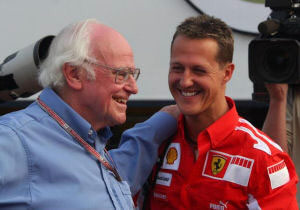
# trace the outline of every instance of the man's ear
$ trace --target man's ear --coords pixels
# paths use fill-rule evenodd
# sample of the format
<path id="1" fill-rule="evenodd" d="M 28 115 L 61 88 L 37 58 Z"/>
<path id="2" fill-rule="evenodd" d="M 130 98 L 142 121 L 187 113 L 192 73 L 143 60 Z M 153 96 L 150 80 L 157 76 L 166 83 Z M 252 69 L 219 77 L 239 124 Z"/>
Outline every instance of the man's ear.
<path id="1" fill-rule="evenodd" d="M 63 74 L 65 78 L 65 80 L 68 86 L 73 89 L 80 90 L 82 87 L 83 86 L 82 82 L 82 73 L 79 67 L 74 66 L 69 64 L 70 63 L 64 63 L 62 68 Z"/>
<path id="2" fill-rule="evenodd" d="M 233 63 L 227 63 L 226 65 L 225 63 L 224 70 L 224 77 L 223 79 L 225 85 L 231 78 L 233 74 L 234 70 L 235 67 Z"/>

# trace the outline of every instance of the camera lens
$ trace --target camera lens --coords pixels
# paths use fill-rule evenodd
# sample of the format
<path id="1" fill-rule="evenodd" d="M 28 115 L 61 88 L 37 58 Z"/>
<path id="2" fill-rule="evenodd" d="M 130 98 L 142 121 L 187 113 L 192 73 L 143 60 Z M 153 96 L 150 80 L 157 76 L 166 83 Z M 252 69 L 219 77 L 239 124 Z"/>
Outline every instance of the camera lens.
<path id="1" fill-rule="evenodd" d="M 264 64 L 265 72 L 262 73 L 265 75 L 263 76 L 272 80 L 277 80 L 278 82 L 283 81 L 290 77 L 292 73 L 293 73 L 292 68 L 294 64 L 293 60 L 293 55 L 290 54 L 294 51 L 287 46 L 277 45 L 272 45 L 274 46 L 270 46 L 265 52 L 265 55 L 263 59 L 264 60 Z"/>
<path id="2" fill-rule="evenodd" d="M 280 74 L 285 71 L 288 70 L 289 66 L 290 58 L 289 53 L 284 49 L 280 47 L 274 46 L 276 47 L 271 47 L 266 53 L 266 62 L 267 68 L 276 74 Z"/>
<path id="3" fill-rule="evenodd" d="M 249 45 L 249 76 L 252 82 L 261 84 L 265 82 L 272 83 L 281 83 L 296 84 L 300 84 L 300 42 L 296 40 L 291 39 L 275 38 L 270 39 L 260 39 L 252 40 Z"/>

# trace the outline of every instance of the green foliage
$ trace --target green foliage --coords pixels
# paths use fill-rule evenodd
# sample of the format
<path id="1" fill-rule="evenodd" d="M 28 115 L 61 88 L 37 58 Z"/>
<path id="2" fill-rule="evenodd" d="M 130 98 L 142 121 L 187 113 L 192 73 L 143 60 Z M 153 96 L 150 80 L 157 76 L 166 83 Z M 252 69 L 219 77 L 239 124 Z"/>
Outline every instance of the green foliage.
<path id="1" fill-rule="evenodd" d="M 246 1 L 254 3 L 265 4 L 265 0 L 243 0 L 241 1 Z"/>

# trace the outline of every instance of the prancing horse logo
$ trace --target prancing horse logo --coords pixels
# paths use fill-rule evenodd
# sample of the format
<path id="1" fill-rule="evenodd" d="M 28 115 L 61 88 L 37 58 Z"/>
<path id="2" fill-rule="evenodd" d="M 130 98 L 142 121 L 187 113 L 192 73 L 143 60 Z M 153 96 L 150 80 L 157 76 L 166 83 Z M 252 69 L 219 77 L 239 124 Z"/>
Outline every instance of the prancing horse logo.
<path id="1" fill-rule="evenodd" d="M 226 162 L 226 158 L 222 156 L 217 155 L 213 155 L 212 161 L 211 163 L 211 167 L 213 175 L 216 175 L 221 172 Z"/>

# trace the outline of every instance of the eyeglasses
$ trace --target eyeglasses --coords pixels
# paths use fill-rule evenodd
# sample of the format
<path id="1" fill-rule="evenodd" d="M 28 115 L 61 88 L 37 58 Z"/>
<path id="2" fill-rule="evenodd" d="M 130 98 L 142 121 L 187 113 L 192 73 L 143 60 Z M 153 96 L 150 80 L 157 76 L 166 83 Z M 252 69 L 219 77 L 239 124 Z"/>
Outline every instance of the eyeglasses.
<path id="1" fill-rule="evenodd" d="M 112 71 L 112 72 L 115 76 L 115 83 L 117 84 L 121 84 L 125 83 L 128 79 L 130 75 L 137 81 L 140 74 L 140 69 L 138 68 L 122 67 L 124 68 L 115 68 L 111 67 L 101 64 L 91 61 L 87 60 L 85 62 L 89 63 L 87 64 L 92 64 L 103 68 L 108 70 Z"/>

